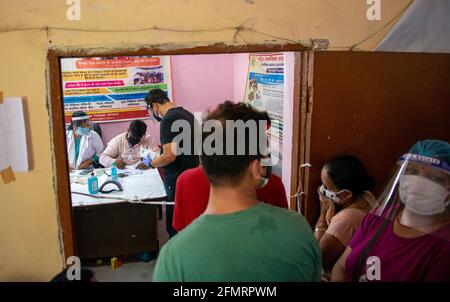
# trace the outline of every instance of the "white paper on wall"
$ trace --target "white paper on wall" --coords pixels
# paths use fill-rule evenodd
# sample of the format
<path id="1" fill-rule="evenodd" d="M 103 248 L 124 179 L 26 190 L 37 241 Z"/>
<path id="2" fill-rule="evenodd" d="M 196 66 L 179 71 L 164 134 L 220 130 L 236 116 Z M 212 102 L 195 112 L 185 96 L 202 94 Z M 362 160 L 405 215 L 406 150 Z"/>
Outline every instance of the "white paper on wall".
<path id="1" fill-rule="evenodd" d="M 0 106 L 0 171 L 10 166 L 11 166 L 14 172 L 27 172 L 29 168 L 28 161 L 28 153 L 24 115 L 23 108 L 23 101 L 21 97 L 9 97 L 4 99 Z"/>

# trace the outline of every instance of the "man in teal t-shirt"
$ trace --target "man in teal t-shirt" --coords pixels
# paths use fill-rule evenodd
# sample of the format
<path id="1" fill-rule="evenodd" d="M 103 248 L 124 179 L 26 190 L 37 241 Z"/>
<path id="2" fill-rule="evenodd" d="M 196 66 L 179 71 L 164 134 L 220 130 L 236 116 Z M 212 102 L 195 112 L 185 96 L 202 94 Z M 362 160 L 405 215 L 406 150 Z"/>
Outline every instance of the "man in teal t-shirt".
<path id="1" fill-rule="evenodd" d="M 240 140 L 239 143 L 246 143 L 245 155 L 207 155 L 204 151 L 201 157 L 204 170 L 211 184 L 210 198 L 204 214 L 195 220 L 186 228 L 171 239 L 162 249 L 158 258 L 153 276 L 153 281 L 289 281 L 320 281 L 321 259 L 320 250 L 310 227 L 304 217 L 298 213 L 275 207 L 259 202 L 256 196 L 256 189 L 264 185 L 270 173 L 270 168 L 261 165 L 263 152 L 250 156 L 249 139 L 252 133 L 247 133 L 244 141 Z M 207 120 L 217 120 L 222 123 L 227 120 L 260 121 L 269 119 L 267 113 L 256 111 L 246 104 L 225 102 L 209 115 Z M 234 135 L 230 140 L 236 144 L 238 136 Z M 227 128 L 223 127 L 225 136 L 229 135 Z"/>

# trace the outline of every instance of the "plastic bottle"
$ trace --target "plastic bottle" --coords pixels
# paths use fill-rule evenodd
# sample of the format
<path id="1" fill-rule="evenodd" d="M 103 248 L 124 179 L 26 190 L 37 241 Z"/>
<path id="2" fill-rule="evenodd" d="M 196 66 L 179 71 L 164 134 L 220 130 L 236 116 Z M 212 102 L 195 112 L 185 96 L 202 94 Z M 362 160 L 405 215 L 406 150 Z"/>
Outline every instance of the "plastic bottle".
<path id="1" fill-rule="evenodd" d="M 98 193 L 98 178 L 93 174 L 93 171 L 88 179 L 88 188 L 89 194 L 94 194 Z"/>
<path id="2" fill-rule="evenodd" d="M 113 180 L 117 180 L 117 169 L 115 161 L 113 164 L 112 162 L 111 173 L 111 179 Z"/>

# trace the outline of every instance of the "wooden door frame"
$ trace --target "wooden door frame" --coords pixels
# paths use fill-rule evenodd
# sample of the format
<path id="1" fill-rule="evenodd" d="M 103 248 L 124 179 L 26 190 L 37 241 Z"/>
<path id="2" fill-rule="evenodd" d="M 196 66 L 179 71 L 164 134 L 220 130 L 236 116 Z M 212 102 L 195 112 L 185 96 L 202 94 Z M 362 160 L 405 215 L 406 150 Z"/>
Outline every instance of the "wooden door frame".
<path id="1" fill-rule="evenodd" d="M 308 205 L 306 204 L 308 199 L 309 169 L 308 165 L 310 160 L 310 150 L 311 122 L 313 106 L 313 75 L 314 51 L 308 50 L 297 54 L 295 69 L 295 80 L 294 103 L 293 112 L 294 116 L 293 123 L 292 151 L 290 208 L 300 212 L 307 217 L 308 211 Z"/>
<path id="2" fill-rule="evenodd" d="M 215 45 L 184 47 L 175 46 L 169 47 L 165 45 L 144 46 L 138 49 L 96 49 L 82 48 L 72 49 L 53 47 L 47 52 L 47 79 L 49 89 L 48 94 L 48 105 L 51 122 L 50 126 L 52 146 L 53 150 L 52 154 L 54 161 L 54 179 L 59 219 L 62 250 L 64 259 L 72 255 L 76 255 L 73 231 L 73 220 L 70 187 L 65 130 L 64 111 L 60 65 L 60 59 L 68 57 L 125 56 L 160 55 L 179 55 L 212 54 L 265 52 L 284 52 L 288 51 L 299 52 L 309 49 L 301 44 L 251 44 L 236 46 L 221 44 L 213 44 Z M 298 108 L 294 112 L 294 126 L 299 124 Z M 298 107 L 299 101 L 295 97 L 299 97 L 298 91 L 294 95 L 294 106 Z M 293 173 L 294 169 L 291 168 L 291 179 L 297 179 L 297 172 Z M 292 152 L 292 161 L 298 162 L 297 153 Z M 298 149 L 298 140 L 293 139 L 293 145 Z M 299 80 L 296 74 L 295 83 Z M 294 132 L 299 132 L 294 127 Z"/>

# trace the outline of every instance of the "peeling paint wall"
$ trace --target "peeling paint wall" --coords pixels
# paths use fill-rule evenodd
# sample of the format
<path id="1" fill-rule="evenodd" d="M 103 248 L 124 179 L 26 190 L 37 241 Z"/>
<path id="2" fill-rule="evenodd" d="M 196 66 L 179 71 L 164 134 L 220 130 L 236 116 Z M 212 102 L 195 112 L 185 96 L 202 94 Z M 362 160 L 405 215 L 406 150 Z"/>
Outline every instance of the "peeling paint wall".
<path id="1" fill-rule="evenodd" d="M 12 1 L 0 1 L 0 88 L 6 96 L 22 96 L 26 98 L 29 115 L 33 168 L 29 173 L 16 175 L 16 181 L 8 185 L 0 184 L 0 281 L 27 280 L 48 280 L 62 268 L 63 261 L 60 251 L 57 208 L 53 183 L 52 156 L 49 128 L 49 113 L 46 107 L 46 55 L 49 47 L 68 48 L 97 48 L 108 49 L 138 47 L 166 43 L 167 47 L 178 45 L 205 45 L 221 42 L 229 44 L 262 43 L 272 43 L 282 41 L 274 37 L 309 43 L 309 38 L 328 38 L 332 47 L 350 47 L 379 29 L 407 5 L 411 0 L 382 0 L 382 20 L 369 22 L 366 17 L 367 6 L 365 0 L 172 0 L 81 0 L 81 21 L 69 21 L 66 17 L 67 5 L 65 0 L 16 0 Z M 392 25 L 392 24 L 368 41 L 360 45 L 361 49 L 372 50 Z M 68 31 L 61 28 L 83 29 L 85 31 Z M 95 32 L 99 30 L 111 31 L 118 30 L 123 32 Z M 154 30 L 154 26 L 171 30 Z M 243 25 L 237 35 L 235 28 Z M 40 30 L 45 26 L 49 26 L 49 30 Z M 18 29 L 26 30 L 9 32 Z"/>

